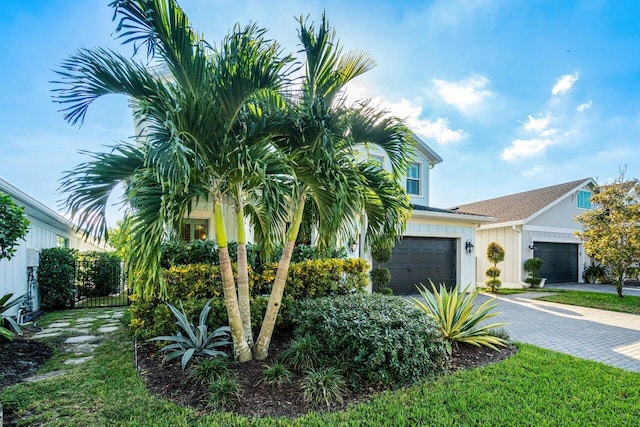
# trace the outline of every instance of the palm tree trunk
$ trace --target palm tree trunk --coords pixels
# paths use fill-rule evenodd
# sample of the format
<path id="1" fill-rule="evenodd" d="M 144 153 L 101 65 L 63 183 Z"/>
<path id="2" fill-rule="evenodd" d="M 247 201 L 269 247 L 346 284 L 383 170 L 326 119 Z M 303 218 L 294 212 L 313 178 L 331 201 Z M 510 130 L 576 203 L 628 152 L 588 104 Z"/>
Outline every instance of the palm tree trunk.
<path id="1" fill-rule="evenodd" d="M 258 360 L 264 360 L 268 355 L 268 351 L 276 320 L 280 307 L 294 247 L 302 219 L 306 197 L 304 191 L 299 200 L 293 221 L 287 235 L 287 241 L 282 254 L 268 303 L 266 312 L 262 324 L 260 333 L 258 337 L 254 351 L 254 357 Z"/>
<path id="2" fill-rule="evenodd" d="M 244 334 L 249 348 L 254 348 L 251 320 L 248 269 L 246 237 L 246 233 L 242 208 L 240 207 L 236 211 L 237 219 L 237 259 L 238 281 L 238 298 L 239 308 Z"/>
<path id="3" fill-rule="evenodd" d="M 217 200 L 214 205 L 214 219 L 216 231 L 216 239 L 218 244 L 220 265 L 225 303 L 227 310 L 229 325 L 234 346 L 235 358 L 240 362 L 246 362 L 252 359 L 251 350 L 247 343 L 244 331 L 236 294 L 235 284 L 228 249 L 228 245 L 226 231 L 223 219 L 222 206 L 221 201 Z"/>

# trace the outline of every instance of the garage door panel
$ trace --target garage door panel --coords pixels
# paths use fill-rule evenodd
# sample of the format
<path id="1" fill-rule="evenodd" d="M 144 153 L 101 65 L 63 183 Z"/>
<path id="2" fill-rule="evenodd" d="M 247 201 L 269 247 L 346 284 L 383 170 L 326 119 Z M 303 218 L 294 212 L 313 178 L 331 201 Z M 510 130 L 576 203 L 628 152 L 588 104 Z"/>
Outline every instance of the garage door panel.
<path id="1" fill-rule="evenodd" d="M 542 269 L 538 272 L 539 277 L 547 278 L 547 283 L 572 282 L 578 282 L 578 244 L 542 242 L 536 242 L 533 256 L 543 260 Z"/>
<path id="2" fill-rule="evenodd" d="M 453 287 L 457 282 L 456 273 L 457 247 L 455 239 L 439 238 L 429 238 L 405 237 L 392 251 L 392 256 L 389 262 L 383 265 L 391 271 L 391 280 L 390 285 L 396 294 L 411 294 L 416 293 L 416 285 L 420 283 L 428 285 L 430 278 L 435 284 L 444 283 L 449 287 Z"/>

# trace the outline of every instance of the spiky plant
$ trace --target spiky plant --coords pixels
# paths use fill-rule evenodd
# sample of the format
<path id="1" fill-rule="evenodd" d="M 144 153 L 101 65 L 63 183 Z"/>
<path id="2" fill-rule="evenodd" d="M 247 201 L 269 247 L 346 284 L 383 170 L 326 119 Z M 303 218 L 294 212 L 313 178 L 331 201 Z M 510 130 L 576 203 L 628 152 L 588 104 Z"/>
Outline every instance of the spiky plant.
<path id="1" fill-rule="evenodd" d="M 193 356 L 214 356 L 226 357 L 227 353 L 216 349 L 232 344 L 229 340 L 229 334 L 230 330 L 228 326 L 223 326 L 208 334 L 207 320 L 210 309 L 211 299 L 205 305 L 200 313 L 198 326 L 196 326 L 190 322 L 181 302 L 180 303 L 181 311 L 169 303 L 167 305 L 176 318 L 176 324 L 184 331 L 184 335 L 181 331 L 172 336 L 160 336 L 152 338 L 148 341 L 168 341 L 173 343 L 162 348 L 161 351 L 168 353 L 165 357 L 165 360 L 170 360 L 181 357 L 181 364 L 183 372 L 187 364 Z"/>
<path id="2" fill-rule="evenodd" d="M 346 382 L 339 370 L 333 367 L 327 367 L 319 369 L 312 369 L 308 371 L 303 381 L 303 394 L 305 401 L 314 405 L 318 405 L 323 403 L 329 408 L 333 403 L 343 404 L 343 396 L 347 393 Z"/>
<path id="3" fill-rule="evenodd" d="M 269 385 L 273 387 L 280 387 L 281 385 L 290 383 L 292 381 L 293 375 L 283 364 L 276 362 L 270 365 L 265 365 L 265 369 L 262 371 L 262 377 L 258 383 L 264 383 Z"/>
<path id="4" fill-rule="evenodd" d="M 506 346 L 509 342 L 500 337 L 493 335 L 492 330 L 499 328 L 508 323 L 480 324 L 500 313 L 492 311 L 496 308 L 495 298 L 489 299 L 476 307 L 475 300 L 481 290 L 477 287 L 473 292 L 467 293 L 457 285 L 449 292 L 442 284 L 439 289 L 430 281 L 432 293 L 422 284 L 417 288 L 423 301 L 412 297 L 413 302 L 438 324 L 447 343 L 447 350 L 450 356 L 452 350 L 451 343 L 456 342 L 468 343 L 477 346 L 484 346 L 497 350 L 497 346 Z"/>
<path id="5" fill-rule="evenodd" d="M 7 339 L 12 340 L 14 333 L 20 335 L 22 334 L 21 328 L 18 324 L 13 318 L 9 317 L 4 318 L 2 314 L 10 308 L 18 304 L 24 300 L 24 296 L 18 297 L 13 300 L 9 302 L 9 300 L 13 295 L 13 293 L 8 293 L 3 296 L 0 300 L 0 320 L 6 319 L 9 323 L 10 326 L 13 331 L 3 326 L 3 322 L 0 322 L 0 336 Z"/>

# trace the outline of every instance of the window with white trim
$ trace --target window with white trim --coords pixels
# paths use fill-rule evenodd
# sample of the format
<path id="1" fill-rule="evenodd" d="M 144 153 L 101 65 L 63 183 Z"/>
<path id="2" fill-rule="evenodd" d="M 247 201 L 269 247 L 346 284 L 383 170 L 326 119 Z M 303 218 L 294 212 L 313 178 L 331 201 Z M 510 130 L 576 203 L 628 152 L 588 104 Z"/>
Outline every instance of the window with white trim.
<path id="1" fill-rule="evenodd" d="M 592 192 L 587 190 L 580 190 L 578 191 L 577 200 L 577 207 L 580 209 L 590 209 L 592 208 L 591 201 Z"/>
<path id="2" fill-rule="evenodd" d="M 69 248 L 69 239 L 59 235 L 56 235 L 56 247 L 61 248 Z"/>
<path id="3" fill-rule="evenodd" d="M 407 193 L 411 195 L 420 195 L 421 165 L 418 163 L 410 163 L 407 168 L 406 189 Z"/>
<path id="4" fill-rule="evenodd" d="M 208 224 L 208 219 L 185 219 L 183 225 L 183 229 L 181 235 L 182 240 L 186 242 L 190 242 L 194 240 L 207 240 Z"/>

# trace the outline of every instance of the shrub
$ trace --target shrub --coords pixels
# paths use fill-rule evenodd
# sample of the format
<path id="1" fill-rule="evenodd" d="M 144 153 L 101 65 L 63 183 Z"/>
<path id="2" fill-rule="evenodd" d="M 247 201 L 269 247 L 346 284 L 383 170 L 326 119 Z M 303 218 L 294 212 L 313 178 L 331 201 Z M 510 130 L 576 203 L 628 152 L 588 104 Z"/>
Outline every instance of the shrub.
<path id="1" fill-rule="evenodd" d="M 208 405 L 217 410 L 227 409 L 231 407 L 240 400 L 242 390 L 239 382 L 236 377 L 228 376 L 221 376 L 211 381 L 208 388 L 209 394 Z"/>
<path id="2" fill-rule="evenodd" d="M 384 246 L 374 246 L 371 253 L 373 260 L 379 263 L 384 263 L 390 260 L 392 252 L 390 247 Z"/>
<path id="3" fill-rule="evenodd" d="M 488 278 L 485 283 L 491 292 L 496 292 L 500 288 L 502 283 L 499 277 L 501 272 L 499 268 L 497 268 L 497 263 L 502 262 L 505 257 L 505 251 L 499 244 L 495 242 L 491 242 L 487 247 L 487 259 L 494 265 L 488 268 L 485 273 Z"/>
<path id="4" fill-rule="evenodd" d="M 375 289 L 386 287 L 386 285 L 390 282 L 391 276 L 389 269 L 383 268 L 378 267 L 371 270 L 370 275 L 373 284 Z"/>
<path id="5" fill-rule="evenodd" d="M 343 247 L 335 249 L 331 248 L 326 248 L 322 249 L 318 247 L 305 244 L 299 244 L 294 247 L 291 260 L 291 263 L 298 263 L 309 260 L 332 259 L 345 259 L 347 255 L 346 248 Z M 271 258 L 274 260 L 279 260 L 282 254 L 283 248 L 284 247 L 280 246 L 275 249 Z"/>
<path id="6" fill-rule="evenodd" d="M 121 279 L 121 260 L 119 256 L 113 252 L 103 252 L 91 251 L 78 254 L 76 258 L 76 278 L 79 295 L 87 297 L 100 297 L 118 293 L 120 289 Z"/>
<path id="7" fill-rule="evenodd" d="M 8 293 L 0 298 L 0 320 L 2 320 L 2 323 L 0 323 L 0 337 L 11 340 L 14 336 L 14 332 L 19 335 L 23 335 L 20 327 L 16 321 L 10 317 L 4 318 L 2 314 L 10 308 L 20 303 L 24 300 L 24 295 L 16 298 L 11 301 L 9 301 L 13 295 L 13 293 Z M 9 329 L 4 326 L 5 319 L 9 324 L 9 326 L 12 330 Z"/>
<path id="8" fill-rule="evenodd" d="M 276 362 L 270 365 L 265 365 L 265 368 L 262 372 L 262 377 L 259 382 L 267 384 L 273 387 L 279 387 L 292 381 L 293 375 L 287 368 L 287 367 L 282 364 Z"/>
<path id="9" fill-rule="evenodd" d="M 379 293 L 383 295 L 393 295 L 393 289 L 389 287 L 378 287 L 374 289 L 375 294 L 376 293 Z"/>
<path id="10" fill-rule="evenodd" d="M 303 390 L 303 394 L 305 401 L 314 405 L 325 403 L 328 409 L 334 403 L 343 404 L 343 396 L 347 393 L 346 382 L 339 370 L 333 367 L 326 367 L 317 370 L 313 369 L 309 370 L 303 380 L 302 386 Z"/>
<path id="11" fill-rule="evenodd" d="M 364 289 L 368 283 L 367 273 L 368 267 L 366 261 L 359 259 L 321 259 L 317 260 L 309 260 L 298 263 L 291 264 L 283 296 L 296 300 L 307 298 L 315 298 L 333 295 L 343 295 Z M 254 277 L 254 288 L 256 293 L 269 294 L 277 269 L 277 264 L 266 265 L 262 273 Z"/>
<path id="12" fill-rule="evenodd" d="M 200 384 L 207 384 L 219 377 L 228 376 L 230 372 L 228 360 L 226 357 L 214 357 L 210 358 L 201 359 L 190 372 L 189 379 L 194 382 Z"/>
<path id="13" fill-rule="evenodd" d="M 305 300 L 299 303 L 294 316 L 295 332 L 297 336 L 314 336 L 320 344 L 321 355 L 327 359 L 339 361 L 342 370 L 349 373 L 356 381 L 353 385 L 357 387 L 368 385 L 402 385 L 440 372 L 443 368 L 446 357 L 445 345 L 433 320 L 424 315 L 407 301 L 401 298 L 379 295 L 354 294 L 354 295 Z"/>
<path id="14" fill-rule="evenodd" d="M 173 343 L 162 348 L 161 351 L 168 353 L 165 357 L 165 360 L 170 360 L 181 357 L 181 365 L 183 372 L 190 359 L 194 356 L 226 357 L 227 353 L 216 349 L 232 344 L 229 340 L 229 327 L 225 326 L 219 327 L 213 332 L 209 334 L 206 321 L 210 310 L 210 303 L 207 302 L 201 312 L 199 318 L 199 322 L 197 326 L 193 325 L 190 321 L 181 303 L 181 307 L 182 311 L 178 311 L 175 307 L 170 304 L 167 305 L 177 320 L 177 325 L 184 331 L 185 335 L 180 332 L 172 336 L 160 336 L 152 338 L 148 341 L 168 341 Z"/>
<path id="15" fill-rule="evenodd" d="M 531 278 L 537 277 L 537 272 L 541 269 L 543 264 L 543 260 L 539 258 L 533 258 L 527 259 L 524 264 L 524 270 L 528 273 L 528 277 L 533 277 Z"/>
<path id="16" fill-rule="evenodd" d="M 47 248 L 40 251 L 40 261 L 37 274 L 41 306 L 46 309 L 63 309 L 72 305 L 74 299 L 75 281 L 75 265 L 74 250 L 66 248 Z"/>
<path id="17" fill-rule="evenodd" d="M 30 222 L 24 215 L 24 208 L 15 204 L 11 197 L 7 194 L 0 192 L 0 261 L 4 258 L 11 259 L 14 255 L 16 250 L 15 247 L 20 239 L 24 239 Z"/>
<path id="18" fill-rule="evenodd" d="M 423 285 L 418 289 L 423 301 L 412 298 L 416 305 L 429 317 L 435 320 L 447 342 L 447 351 L 451 355 L 451 342 L 463 342 L 478 346 L 484 346 L 494 349 L 498 346 L 503 346 L 507 344 L 505 340 L 493 334 L 492 330 L 505 325 L 505 323 L 497 323 L 480 326 L 480 323 L 498 314 L 492 311 L 498 304 L 494 303 L 495 298 L 488 300 L 476 307 L 475 300 L 480 291 L 477 287 L 472 293 L 467 293 L 457 285 L 450 292 L 442 285 L 439 291 L 431 281 L 432 293 Z"/>
<path id="19" fill-rule="evenodd" d="M 320 355 L 321 351 L 320 343 L 316 337 L 308 335 L 306 336 L 300 337 L 291 341 L 289 347 L 282 352 L 279 357 L 282 362 L 298 370 L 305 370 L 317 367 L 321 365 L 321 359 Z"/>
<path id="20" fill-rule="evenodd" d="M 583 276 L 584 280 L 589 283 L 600 283 L 606 278 L 607 274 L 607 269 L 604 265 L 600 264 L 594 264 L 590 265 L 584 269 Z"/>

